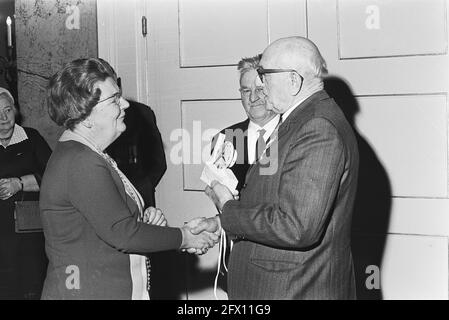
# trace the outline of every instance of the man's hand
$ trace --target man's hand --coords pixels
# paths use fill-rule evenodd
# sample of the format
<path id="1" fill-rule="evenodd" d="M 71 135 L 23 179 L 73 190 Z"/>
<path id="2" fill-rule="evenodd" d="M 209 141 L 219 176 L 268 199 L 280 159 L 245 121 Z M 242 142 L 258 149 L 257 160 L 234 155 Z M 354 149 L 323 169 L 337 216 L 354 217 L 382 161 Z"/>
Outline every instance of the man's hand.
<path id="1" fill-rule="evenodd" d="M 211 186 L 206 186 L 205 191 L 205 192 L 214 203 L 218 210 L 221 212 L 223 207 L 226 202 L 230 200 L 234 200 L 237 196 L 237 194 L 233 194 L 227 187 L 215 180 L 211 182 Z"/>
<path id="2" fill-rule="evenodd" d="M 185 227 L 189 228 L 189 230 L 192 234 L 197 235 L 202 234 L 200 233 L 212 234 L 216 236 L 218 240 L 221 232 L 221 226 L 218 218 L 218 223 L 211 220 L 216 218 L 207 218 L 201 217 L 199 218 L 194 218 L 184 225 Z M 199 255 L 203 254 L 207 252 L 208 248 L 202 249 L 191 248 L 183 249 L 189 253 L 194 253 Z"/>
<path id="3" fill-rule="evenodd" d="M 196 221 L 195 225 L 191 227 L 191 232 L 194 234 L 198 234 L 205 231 L 207 232 L 214 233 L 218 236 L 221 232 L 221 225 L 219 216 L 214 216 L 216 217 L 206 218 L 201 219 L 203 220 Z"/>
<path id="4" fill-rule="evenodd" d="M 195 253 L 199 255 L 207 253 L 208 249 L 214 247 L 219 241 L 219 233 L 209 232 L 204 230 L 195 234 L 192 231 L 192 226 L 196 226 L 197 224 L 202 222 L 205 218 L 196 218 L 185 224 L 181 229 L 183 236 L 183 241 L 181 247 L 181 251 L 186 251 L 190 253 Z"/>

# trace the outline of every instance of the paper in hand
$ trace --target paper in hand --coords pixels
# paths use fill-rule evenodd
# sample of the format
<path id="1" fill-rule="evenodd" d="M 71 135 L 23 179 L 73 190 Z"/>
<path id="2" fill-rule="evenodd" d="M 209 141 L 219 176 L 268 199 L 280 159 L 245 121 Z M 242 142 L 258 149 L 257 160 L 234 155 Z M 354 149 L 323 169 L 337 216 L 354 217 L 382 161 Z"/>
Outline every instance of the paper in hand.
<path id="1" fill-rule="evenodd" d="M 206 163 L 201 175 L 200 179 L 209 186 L 215 180 L 224 185 L 233 193 L 236 191 L 238 181 L 233 172 L 229 169 L 235 163 L 237 156 L 237 152 L 230 141 L 225 141 L 225 135 L 220 133 L 218 136 L 217 141 L 210 159 Z"/>

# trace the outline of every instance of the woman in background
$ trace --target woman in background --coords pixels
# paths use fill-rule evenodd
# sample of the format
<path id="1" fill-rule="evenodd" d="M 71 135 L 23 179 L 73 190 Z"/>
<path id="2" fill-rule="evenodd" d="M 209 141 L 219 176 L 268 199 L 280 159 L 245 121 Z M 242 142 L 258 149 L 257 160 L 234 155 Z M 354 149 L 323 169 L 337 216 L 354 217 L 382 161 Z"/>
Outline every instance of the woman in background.
<path id="1" fill-rule="evenodd" d="M 35 129 L 22 127 L 15 123 L 18 112 L 12 96 L 8 90 L 0 87 L 0 299 L 39 299 L 44 279 L 47 262 L 44 249 L 44 239 L 42 233 L 19 234 L 15 232 L 14 209 L 16 200 L 39 200 L 39 184 L 51 151 L 47 143 Z"/>
<path id="2" fill-rule="evenodd" d="M 115 72 L 107 62 L 101 59 L 78 59 L 66 65 L 50 79 L 48 91 L 48 104 L 50 117 L 58 124 L 66 127 L 50 159 L 43 178 L 40 204 L 49 264 L 42 299 L 149 299 L 149 260 L 145 257 L 146 253 L 176 249 L 195 248 L 205 252 L 217 242 L 218 236 L 207 233 L 193 235 L 188 224 L 180 228 L 165 227 L 166 221 L 160 210 L 151 207 L 145 210 L 143 200 L 139 193 L 110 157 L 103 152 L 126 128 L 124 122 L 125 110 L 130 105 L 121 95 Z"/>

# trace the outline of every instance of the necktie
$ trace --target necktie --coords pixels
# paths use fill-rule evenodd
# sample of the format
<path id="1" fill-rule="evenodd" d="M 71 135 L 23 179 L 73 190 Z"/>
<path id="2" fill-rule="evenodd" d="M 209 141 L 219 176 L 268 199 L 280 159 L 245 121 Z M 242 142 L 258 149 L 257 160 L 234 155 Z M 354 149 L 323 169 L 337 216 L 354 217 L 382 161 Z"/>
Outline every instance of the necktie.
<path id="1" fill-rule="evenodd" d="M 261 129 L 257 131 L 259 132 L 258 138 L 256 144 L 256 148 L 255 161 L 258 161 L 266 147 L 266 143 L 263 137 L 266 132 L 266 130 L 265 129 Z"/>

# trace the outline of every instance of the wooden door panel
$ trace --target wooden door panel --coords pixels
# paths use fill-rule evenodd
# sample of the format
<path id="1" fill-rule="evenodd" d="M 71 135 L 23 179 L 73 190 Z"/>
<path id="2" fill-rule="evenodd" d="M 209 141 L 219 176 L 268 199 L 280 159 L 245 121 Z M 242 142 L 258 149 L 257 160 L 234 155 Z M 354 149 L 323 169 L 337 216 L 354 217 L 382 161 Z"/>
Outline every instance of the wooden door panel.
<path id="1" fill-rule="evenodd" d="M 267 2 L 239 1 L 201 0 L 184 0 L 179 2 L 179 27 L 180 49 L 180 67 L 197 67 L 219 65 L 234 65 L 242 55 L 250 56 L 264 48 L 267 42 Z M 251 20 L 248 24 L 248 13 L 251 13 Z M 251 41 L 247 41 L 250 37 Z"/>
<path id="2" fill-rule="evenodd" d="M 414 300 L 429 299 L 448 299 L 447 283 L 448 279 L 447 274 L 448 264 L 447 255 L 448 241 L 447 237 L 410 235 L 393 234 L 385 235 L 368 234 L 355 236 L 353 240 L 353 252 L 357 289 L 357 299 L 382 299 L 405 300 L 410 299 Z"/>
<path id="3" fill-rule="evenodd" d="M 268 14 L 269 20 L 268 27 L 269 43 L 277 39 L 294 35 L 306 37 L 307 35 L 307 0 L 267 0 L 268 4 Z M 256 3 L 261 3 L 261 0 Z"/>
<path id="4" fill-rule="evenodd" d="M 446 0 L 431 0 L 427 1 L 415 0 L 398 0 L 394 1 L 386 0 L 375 1 L 363 0 L 338 0 L 337 5 L 338 32 L 339 46 L 339 55 L 341 59 L 367 58 L 418 55 L 432 55 L 445 54 L 447 50 L 446 7 Z"/>
<path id="5" fill-rule="evenodd" d="M 390 218 L 388 226 L 388 233 L 395 234 L 408 234 L 423 235 L 442 236 L 449 237 L 449 215 L 447 214 L 449 211 L 449 199 L 438 199 L 406 198 L 399 197 L 397 198 L 393 198 Z"/>
<path id="6" fill-rule="evenodd" d="M 391 196 L 410 197 L 446 197 L 448 184 L 447 175 L 447 123 L 446 119 L 447 109 L 447 99 L 445 94 L 437 95 L 400 95 L 362 96 L 358 97 L 360 111 L 356 117 L 357 127 L 359 131 L 372 146 L 387 172 L 392 188 Z"/>
<path id="7" fill-rule="evenodd" d="M 386 249 L 383 256 L 381 285 L 384 299 L 448 299 L 448 292 L 447 288 L 448 278 L 447 274 L 448 266 L 447 252 L 448 246 L 448 241 L 447 237 L 438 237 L 407 235 L 389 235 L 387 238 Z"/>
<path id="8" fill-rule="evenodd" d="M 98 43 L 99 57 L 107 60 L 114 68 L 120 78 L 121 76 L 123 96 L 128 99 L 132 99 L 144 103 L 148 103 L 147 96 L 146 65 L 146 43 L 141 30 L 141 18 L 143 14 L 145 6 L 145 0 L 129 0 L 125 1 L 109 0 L 97 0 L 98 22 Z"/>
<path id="9" fill-rule="evenodd" d="M 447 92 L 449 81 L 448 73 L 449 61 L 447 54 L 441 55 L 415 55 L 400 57 L 391 57 L 340 59 L 339 50 L 337 0 L 315 0 L 308 2 L 308 37 L 316 43 L 323 55 L 332 74 L 336 74 L 343 78 L 350 84 L 351 88 L 356 95 L 436 93 Z M 358 43 L 362 46 L 364 44 L 363 39 L 359 39 Z"/>

